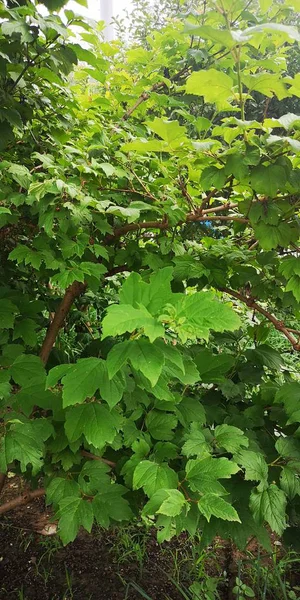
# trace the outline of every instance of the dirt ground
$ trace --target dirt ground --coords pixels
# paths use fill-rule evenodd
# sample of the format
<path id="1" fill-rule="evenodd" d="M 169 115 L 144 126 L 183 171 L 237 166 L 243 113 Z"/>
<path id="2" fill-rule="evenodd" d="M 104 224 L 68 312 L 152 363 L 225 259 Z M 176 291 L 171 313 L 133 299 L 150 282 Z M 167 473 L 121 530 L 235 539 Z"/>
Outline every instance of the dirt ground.
<path id="1" fill-rule="evenodd" d="M 189 578 L 199 556 L 194 556 L 190 542 L 185 535 L 167 545 L 159 546 L 156 540 L 155 531 L 148 533 L 146 537 L 139 537 L 139 531 L 131 537 L 124 533 L 124 540 L 117 530 L 102 531 L 96 528 L 90 535 L 82 530 L 74 542 L 63 548 L 57 536 L 44 536 L 35 531 L 42 528 L 45 517 L 45 507 L 43 499 L 38 499 L 3 516 L 0 520 L 0 600 L 126 600 L 139 600 L 143 597 L 131 587 L 126 597 L 126 587 L 129 582 L 135 582 L 147 593 L 151 600 L 182 600 L 183 596 L 170 580 L 168 576 L 175 578 L 180 571 L 180 582 L 188 587 L 192 582 Z M 220 578 L 219 592 L 221 600 L 230 600 L 235 597 L 231 592 L 237 573 L 238 552 L 228 543 L 217 540 L 214 546 L 207 551 L 200 565 L 208 576 Z M 20 493 L 20 482 L 16 477 L 8 481 L 1 496 L 1 503 L 10 499 Z M 300 584 L 300 571 L 296 576 L 296 583 Z"/>

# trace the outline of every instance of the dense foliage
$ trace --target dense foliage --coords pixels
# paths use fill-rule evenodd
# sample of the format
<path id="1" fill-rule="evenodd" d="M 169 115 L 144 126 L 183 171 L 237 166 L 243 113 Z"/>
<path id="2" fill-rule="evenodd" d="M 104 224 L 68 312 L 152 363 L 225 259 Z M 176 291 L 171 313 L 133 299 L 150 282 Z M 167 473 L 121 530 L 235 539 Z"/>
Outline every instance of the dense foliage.
<path id="1" fill-rule="evenodd" d="M 299 246 L 300 116 L 282 112 L 283 101 L 300 98 L 300 74 L 288 75 L 287 58 L 297 55 L 298 30 L 290 23 L 300 0 L 275 1 L 210 0 L 180 11 L 146 37 L 144 44 L 105 43 L 101 37 L 101 25 L 85 22 L 57 0 L 44 0 L 50 14 L 42 17 L 33 1 L 1 5 L 0 69 L 1 85 L 1 187 L 0 198 L 1 282 L 0 295 L 1 357 L 0 386 L 2 429 L 0 470 L 20 472 L 36 486 L 45 486 L 47 502 L 53 506 L 64 544 L 74 539 L 81 525 L 90 531 L 94 521 L 105 527 L 140 515 L 156 524 L 160 542 L 182 532 L 201 530 L 204 545 L 217 534 L 231 538 L 242 548 L 253 535 L 268 548 L 268 529 L 288 537 L 299 524 L 300 492 L 300 384 L 298 375 L 300 276 Z M 267 113 L 274 97 L 281 115 Z M 278 351 L 282 339 L 290 350 Z"/>

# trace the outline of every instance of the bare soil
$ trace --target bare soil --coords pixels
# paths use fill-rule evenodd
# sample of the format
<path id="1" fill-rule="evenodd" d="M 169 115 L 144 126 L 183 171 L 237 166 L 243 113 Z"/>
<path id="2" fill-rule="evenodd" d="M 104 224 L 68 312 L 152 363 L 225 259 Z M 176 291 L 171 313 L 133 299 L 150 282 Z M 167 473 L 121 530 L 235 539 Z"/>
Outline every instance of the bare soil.
<path id="1" fill-rule="evenodd" d="M 3 516 L 0 520 L 0 600 L 126 600 L 141 600 L 142 596 L 131 587 L 126 597 L 126 587 L 131 582 L 135 582 L 147 593 L 151 600 L 182 600 L 183 597 L 170 580 L 170 576 L 180 578 L 180 583 L 188 587 L 193 581 L 193 569 L 197 572 L 196 562 L 200 555 L 196 556 L 189 539 L 183 535 L 166 545 L 159 546 L 153 530 L 146 535 L 138 529 L 129 535 L 125 531 L 123 540 L 117 529 L 107 531 L 96 529 L 90 535 L 82 530 L 74 542 L 65 547 L 62 546 L 57 536 L 44 536 L 36 531 L 41 530 L 48 518 L 43 499 L 38 499 Z M 232 545 L 217 539 L 212 547 L 205 552 L 205 560 L 198 564 L 208 576 L 220 578 L 219 592 L 221 600 L 230 600 L 235 597 L 231 592 L 237 573 L 237 564 L 244 557 Z M 24 483 L 15 477 L 7 481 L 1 499 L 1 503 L 18 496 Z M 293 585 L 300 584 L 300 572 L 293 572 Z M 255 554 L 257 548 L 252 541 L 251 551 Z"/>

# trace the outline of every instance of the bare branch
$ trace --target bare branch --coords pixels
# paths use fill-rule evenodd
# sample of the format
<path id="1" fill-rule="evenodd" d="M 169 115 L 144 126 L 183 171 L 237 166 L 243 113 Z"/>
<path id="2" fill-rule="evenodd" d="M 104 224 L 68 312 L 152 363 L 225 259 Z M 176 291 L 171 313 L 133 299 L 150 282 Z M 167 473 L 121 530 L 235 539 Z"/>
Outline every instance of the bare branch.
<path id="1" fill-rule="evenodd" d="M 300 345 L 299 341 L 293 336 L 289 328 L 287 328 L 283 322 L 279 320 L 273 315 L 268 311 L 258 304 L 253 297 L 244 295 L 240 293 L 225 287 L 226 288 L 218 288 L 222 291 L 246 304 L 247 306 L 263 315 L 267 319 L 272 322 L 276 329 L 282 333 L 289 341 L 293 347 L 295 351 L 300 351 Z"/>
<path id="2" fill-rule="evenodd" d="M 49 356 L 58 334 L 72 305 L 77 297 L 78 297 L 84 292 L 87 284 L 75 281 L 66 291 L 61 303 L 55 314 L 54 318 L 50 325 L 44 340 L 40 353 L 40 357 L 44 364 L 46 364 L 48 360 Z"/>
<path id="3" fill-rule="evenodd" d="M 35 499 L 44 496 L 46 492 L 45 488 L 40 488 L 33 491 L 27 492 L 18 497 L 7 502 L 0 506 L 0 514 L 3 514 L 18 507 L 23 506 Z"/>
<path id="4" fill-rule="evenodd" d="M 6 474 L 4 473 L 0 473 L 0 495 L 1 493 L 6 481 Z"/>

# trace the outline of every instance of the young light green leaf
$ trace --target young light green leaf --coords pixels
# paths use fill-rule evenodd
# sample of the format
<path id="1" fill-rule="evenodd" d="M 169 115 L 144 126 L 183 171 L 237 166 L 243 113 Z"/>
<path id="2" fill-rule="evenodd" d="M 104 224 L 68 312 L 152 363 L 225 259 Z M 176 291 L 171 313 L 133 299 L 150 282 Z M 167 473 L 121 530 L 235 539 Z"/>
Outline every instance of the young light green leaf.
<path id="1" fill-rule="evenodd" d="M 228 100 L 232 96 L 233 80 L 222 71 L 218 71 L 212 67 L 211 69 L 198 71 L 192 73 L 187 80 L 186 89 L 186 93 L 204 97 L 206 102 L 216 104 L 219 110 L 231 109 L 231 106 Z"/>
<path id="2" fill-rule="evenodd" d="M 109 336 L 116 336 L 128 332 L 132 333 L 136 330 L 143 330 L 145 334 L 150 340 L 152 342 L 158 337 L 162 337 L 164 334 L 164 329 L 162 325 L 156 321 L 144 307 L 138 309 L 134 308 L 130 305 L 111 305 L 108 309 L 102 323 L 102 335 L 103 339 Z"/>

